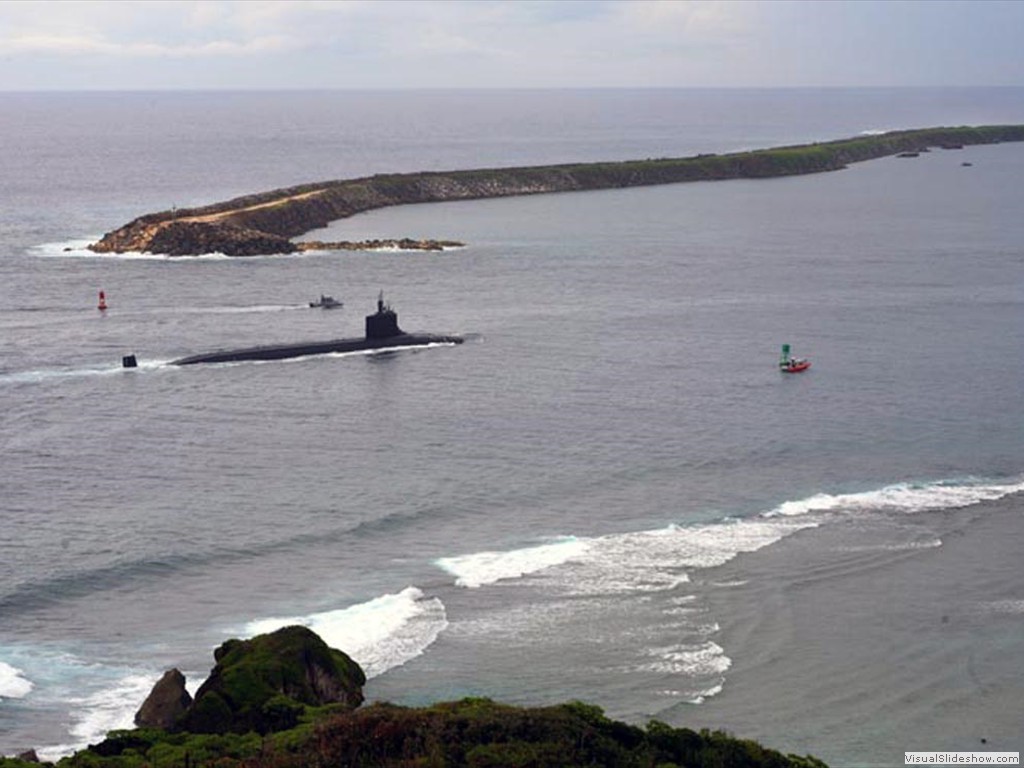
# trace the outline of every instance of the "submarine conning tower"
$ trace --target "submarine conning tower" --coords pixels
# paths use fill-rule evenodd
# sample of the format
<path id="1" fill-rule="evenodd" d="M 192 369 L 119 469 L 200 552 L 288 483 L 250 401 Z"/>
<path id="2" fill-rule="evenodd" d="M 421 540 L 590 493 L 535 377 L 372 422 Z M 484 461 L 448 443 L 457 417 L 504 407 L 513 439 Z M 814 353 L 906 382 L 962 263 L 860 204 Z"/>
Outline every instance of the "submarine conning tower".
<path id="1" fill-rule="evenodd" d="M 376 313 L 365 316 L 365 335 L 367 339 L 378 339 L 396 336 L 404 333 L 399 327 L 397 321 L 397 314 L 384 300 L 382 290 L 378 296 Z"/>

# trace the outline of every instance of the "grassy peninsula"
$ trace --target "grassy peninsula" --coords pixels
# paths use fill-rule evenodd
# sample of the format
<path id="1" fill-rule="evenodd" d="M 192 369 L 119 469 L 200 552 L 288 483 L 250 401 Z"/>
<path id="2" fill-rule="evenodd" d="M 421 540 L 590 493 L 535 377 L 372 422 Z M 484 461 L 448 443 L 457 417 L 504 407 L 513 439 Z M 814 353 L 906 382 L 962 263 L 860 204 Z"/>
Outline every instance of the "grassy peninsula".
<path id="1" fill-rule="evenodd" d="M 290 239 L 364 211 L 396 205 L 741 178 L 767 178 L 839 170 L 851 163 L 935 148 L 957 149 L 967 145 L 1024 141 L 1024 125 L 926 128 L 891 132 L 817 143 L 745 152 L 627 161 L 377 175 L 363 178 L 314 183 L 252 195 L 197 208 L 146 214 L 111 232 L 89 247 L 97 253 L 146 252 L 185 255 L 219 252 L 237 256 L 296 252 L 302 248 Z M 336 247 L 359 247 L 350 243 Z"/>

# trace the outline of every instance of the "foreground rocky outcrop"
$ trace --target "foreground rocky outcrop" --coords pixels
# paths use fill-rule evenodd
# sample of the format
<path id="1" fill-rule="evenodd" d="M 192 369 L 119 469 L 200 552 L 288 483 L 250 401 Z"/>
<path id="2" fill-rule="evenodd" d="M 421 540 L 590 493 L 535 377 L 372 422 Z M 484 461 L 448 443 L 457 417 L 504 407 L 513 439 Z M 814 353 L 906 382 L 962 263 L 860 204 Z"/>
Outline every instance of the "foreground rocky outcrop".
<path id="1" fill-rule="evenodd" d="M 730 154 L 617 162 L 380 175 L 357 179 L 316 183 L 247 196 L 195 209 L 169 211 L 145 215 L 108 234 L 89 248 L 97 253 L 148 252 L 175 255 L 194 255 L 218 252 L 234 256 L 293 253 L 303 247 L 290 239 L 361 212 L 394 205 L 651 185 L 704 180 L 775 177 L 838 170 L 851 163 L 934 147 L 950 147 L 1024 140 L 1024 125 L 914 129 L 805 145 Z"/>
<path id="2" fill-rule="evenodd" d="M 109 732 L 105 740 L 60 761 L 57 768 L 305 768 L 309 766 L 483 768 L 506 766 L 557 768 L 573 765 L 674 768 L 828 768 L 811 756 L 787 755 L 719 731 L 695 731 L 652 721 L 644 728 L 608 719 L 600 708 L 579 702 L 539 708 L 514 707 L 479 698 L 410 709 L 381 702 L 361 709 L 365 679 L 360 666 L 305 627 L 293 626 L 247 640 L 228 640 L 215 651 L 216 666 L 191 702 L 181 673 L 170 669 L 156 685 L 135 719 L 141 728 Z M 0 759 L 0 768 L 32 768 L 39 765 L 33 752 Z"/>
<path id="3" fill-rule="evenodd" d="M 358 664 L 341 651 L 331 648 L 310 629 L 300 626 L 291 626 L 247 640 L 232 639 L 222 644 L 214 653 L 216 664 L 193 701 L 185 689 L 185 678 L 177 669 L 169 670 L 157 683 L 134 719 L 139 726 L 197 733 L 254 732 L 265 733 L 294 727 L 305 708 L 336 704 L 349 708 L 362 704 L 365 676 Z"/>

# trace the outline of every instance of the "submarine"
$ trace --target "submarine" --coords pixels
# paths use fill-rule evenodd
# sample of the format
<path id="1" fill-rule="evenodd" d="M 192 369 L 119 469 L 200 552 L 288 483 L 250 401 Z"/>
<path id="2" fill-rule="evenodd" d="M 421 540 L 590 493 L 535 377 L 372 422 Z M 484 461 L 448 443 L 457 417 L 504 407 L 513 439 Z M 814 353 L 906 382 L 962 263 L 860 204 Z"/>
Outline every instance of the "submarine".
<path id="1" fill-rule="evenodd" d="M 465 340 L 459 336 L 422 333 L 406 333 L 399 328 L 397 314 L 393 308 L 385 302 L 382 291 L 378 296 L 376 313 L 365 316 L 365 338 L 346 338 L 315 342 L 260 346 L 193 355 L 171 361 L 171 365 L 187 365 L 257 360 L 276 360 L 323 354 L 385 349 L 434 344 L 461 344 Z"/>

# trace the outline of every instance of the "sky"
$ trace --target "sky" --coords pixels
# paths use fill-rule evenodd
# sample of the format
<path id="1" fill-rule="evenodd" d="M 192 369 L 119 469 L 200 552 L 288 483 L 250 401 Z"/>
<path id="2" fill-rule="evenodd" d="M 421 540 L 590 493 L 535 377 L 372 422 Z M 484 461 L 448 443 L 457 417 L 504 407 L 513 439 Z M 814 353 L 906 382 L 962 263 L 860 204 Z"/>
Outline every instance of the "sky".
<path id="1" fill-rule="evenodd" d="M 1024 86 L 1024 0 L 285 0 L 6 0 L 0 3 L 0 91 L 66 90 L 699 87 Z"/>

